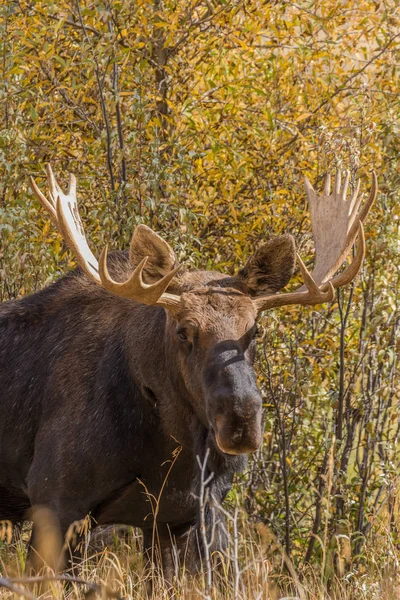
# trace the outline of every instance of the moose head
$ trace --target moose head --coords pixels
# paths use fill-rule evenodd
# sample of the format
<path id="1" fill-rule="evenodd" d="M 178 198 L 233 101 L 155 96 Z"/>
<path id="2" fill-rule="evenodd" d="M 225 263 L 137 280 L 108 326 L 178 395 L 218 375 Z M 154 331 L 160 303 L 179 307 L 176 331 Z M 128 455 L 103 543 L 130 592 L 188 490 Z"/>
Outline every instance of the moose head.
<path id="1" fill-rule="evenodd" d="M 262 401 L 253 367 L 255 351 L 254 344 L 257 318 L 265 310 L 292 304 L 313 305 L 331 301 L 337 288 L 348 284 L 359 272 L 365 253 L 363 224 L 376 196 L 377 182 L 374 173 L 369 198 L 360 211 L 359 183 L 351 197 L 347 197 L 350 175 L 338 173 L 331 192 L 330 175 L 326 177 L 323 193 L 318 196 L 307 178 L 305 184 L 310 206 L 312 227 L 316 253 L 315 265 L 311 274 L 298 254 L 297 261 L 305 283 L 291 293 L 278 293 L 292 278 L 296 261 L 295 242 L 291 235 L 283 235 L 262 244 L 235 277 L 211 271 L 186 271 L 178 264 L 172 248 L 155 232 L 142 224 L 136 228 L 130 246 L 130 273 L 127 278 L 125 272 L 110 274 L 106 247 L 97 260 L 88 246 L 77 206 L 75 177 L 71 175 L 67 194 L 63 193 L 49 165 L 47 171 L 50 192 L 48 200 L 31 179 L 32 188 L 88 277 L 114 295 L 143 304 L 158 307 L 166 313 L 164 339 L 167 352 L 174 358 L 179 380 L 185 389 L 187 399 L 196 415 L 214 438 L 216 446 L 225 454 L 245 454 L 256 450 L 262 441 L 261 412 Z M 349 266 L 338 273 L 356 241 L 356 252 Z"/>

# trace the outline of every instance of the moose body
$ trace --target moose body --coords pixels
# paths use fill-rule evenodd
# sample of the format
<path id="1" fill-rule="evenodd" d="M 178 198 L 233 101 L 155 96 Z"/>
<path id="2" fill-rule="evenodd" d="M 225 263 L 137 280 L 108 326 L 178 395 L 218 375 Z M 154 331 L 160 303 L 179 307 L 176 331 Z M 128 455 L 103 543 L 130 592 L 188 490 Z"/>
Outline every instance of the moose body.
<path id="1" fill-rule="evenodd" d="M 208 447 L 207 472 L 213 472 L 212 493 L 217 502 L 221 502 L 230 488 L 234 472 L 244 467 L 244 455 L 230 456 L 217 450 L 208 428 L 196 415 L 191 405 L 176 362 L 175 331 L 169 337 L 165 310 L 116 297 L 93 283 L 78 269 L 44 290 L 26 298 L 5 303 L 0 308 L 0 393 L 2 408 L 0 424 L 0 518 L 16 522 L 22 520 L 30 506 L 48 506 L 57 514 L 63 535 L 71 524 L 90 514 L 94 523 L 101 525 L 119 523 L 141 527 L 145 533 L 145 540 L 151 540 L 156 510 L 158 534 L 168 547 L 174 538 L 184 537 L 198 522 L 200 473 L 196 458 L 204 459 Z M 122 271 L 129 269 L 128 259 L 122 252 L 110 256 Z"/>
<path id="2" fill-rule="evenodd" d="M 72 524 L 90 515 L 94 524 L 125 524 L 142 527 L 146 553 L 157 543 L 161 564 L 167 577 L 174 572 L 176 556 L 192 569 L 199 567 L 204 542 L 214 538 L 216 548 L 224 549 L 225 539 L 223 521 L 217 509 L 231 487 L 234 473 L 244 468 L 247 453 L 257 450 L 262 440 L 261 398 L 253 368 L 257 316 L 265 309 L 286 304 L 315 304 L 332 300 L 335 289 L 353 279 L 362 264 L 365 249 L 362 224 L 376 195 L 376 178 L 368 201 L 358 215 L 357 193 L 346 203 L 348 175 L 342 187 L 340 173 L 336 179 L 334 192 L 329 196 L 329 177 L 320 199 L 307 181 L 317 259 L 312 276 L 299 258 L 305 285 L 293 293 L 276 294 L 292 277 L 296 256 L 293 238 L 285 234 L 262 245 L 235 277 L 211 271 L 182 271 L 170 246 L 148 227 L 136 227 L 129 253 L 101 254 L 99 264 L 87 246 L 77 208 L 74 177 L 65 196 L 49 167 L 50 201 L 33 182 L 33 189 L 77 257 L 82 269 L 77 269 L 44 290 L 20 300 L 4 303 L 0 308 L 0 520 L 21 521 L 32 507 L 45 506 L 55 514 L 63 536 Z M 358 233 L 357 255 L 343 273 L 332 278 L 345 259 Z M 326 250 L 333 220 L 337 228 L 335 240 Z M 200 509 L 199 496 L 208 487 L 207 506 Z M 34 525 L 31 547 L 37 548 Z"/>

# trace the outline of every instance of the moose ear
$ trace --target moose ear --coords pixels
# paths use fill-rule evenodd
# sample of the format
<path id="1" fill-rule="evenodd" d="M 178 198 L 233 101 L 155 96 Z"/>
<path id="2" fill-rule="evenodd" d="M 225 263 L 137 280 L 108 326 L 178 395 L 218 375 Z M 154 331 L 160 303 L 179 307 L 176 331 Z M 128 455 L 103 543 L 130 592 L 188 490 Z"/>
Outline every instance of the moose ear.
<path id="1" fill-rule="evenodd" d="M 135 230 L 131 241 L 130 250 L 130 260 L 132 267 L 136 267 L 145 256 L 149 257 L 143 272 L 147 283 L 155 282 L 171 271 L 177 264 L 175 255 L 169 244 L 150 228 L 144 225 L 138 225 Z"/>
<path id="2" fill-rule="evenodd" d="M 245 283 L 250 295 L 256 296 L 261 294 L 277 292 L 287 284 L 293 275 L 296 259 L 295 243 L 293 238 L 289 233 L 270 240 L 259 248 L 250 258 L 244 268 L 239 271 L 238 278 Z"/>

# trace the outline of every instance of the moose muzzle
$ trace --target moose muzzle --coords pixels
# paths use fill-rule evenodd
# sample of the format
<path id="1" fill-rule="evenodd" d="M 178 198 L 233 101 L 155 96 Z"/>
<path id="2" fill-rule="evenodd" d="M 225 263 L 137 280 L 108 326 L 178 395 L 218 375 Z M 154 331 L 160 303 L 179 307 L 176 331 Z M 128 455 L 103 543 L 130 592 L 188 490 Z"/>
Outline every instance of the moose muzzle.
<path id="1" fill-rule="evenodd" d="M 259 447 L 262 441 L 261 422 L 261 410 L 259 410 L 249 419 L 244 419 L 234 414 L 230 415 L 221 414 L 216 416 L 215 420 L 214 431 L 216 443 L 219 449 L 224 453 L 233 455 L 250 453 L 256 451 Z"/>
<path id="2" fill-rule="evenodd" d="M 262 400 L 256 381 L 254 370 L 243 354 L 232 351 L 225 351 L 218 354 L 207 368 L 204 379 L 206 390 L 207 414 L 210 426 L 214 433 L 216 444 L 223 453 L 235 455 L 250 453 L 258 449 L 262 441 Z"/>

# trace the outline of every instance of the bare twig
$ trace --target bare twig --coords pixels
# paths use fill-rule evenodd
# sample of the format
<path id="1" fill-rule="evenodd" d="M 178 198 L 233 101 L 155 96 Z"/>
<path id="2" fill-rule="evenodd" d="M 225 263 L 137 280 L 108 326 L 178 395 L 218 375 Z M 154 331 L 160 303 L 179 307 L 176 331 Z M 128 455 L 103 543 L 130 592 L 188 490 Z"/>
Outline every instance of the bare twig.
<path id="1" fill-rule="evenodd" d="M 47 66 L 44 61 L 40 60 L 40 65 L 43 72 L 52 85 L 56 88 L 60 95 L 63 99 L 66 104 L 72 109 L 76 116 L 80 118 L 84 122 L 88 123 L 98 136 L 100 137 L 101 131 L 97 125 L 88 116 L 84 110 L 73 101 L 57 77 L 53 75 L 51 71 Z"/>
<path id="2" fill-rule="evenodd" d="M 347 89 L 349 83 L 365 71 L 368 67 L 382 56 L 386 52 L 396 39 L 400 37 L 400 33 L 398 33 L 391 37 L 381 50 L 372 56 L 361 68 L 347 78 L 344 83 L 335 90 L 329 97 L 324 100 L 314 109 L 310 111 L 310 115 L 306 118 L 298 128 L 298 130 L 289 141 L 285 142 L 281 147 L 276 150 L 276 154 L 280 155 L 284 154 L 296 141 L 309 123 L 312 117 L 316 115 L 319 111 L 335 97 L 339 94 Z"/>
<path id="3" fill-rule="evenodd" d="M 266 348 L 264 348 L 264 355 L 268 372 L 268 377 L 267 378 L 270 394 L 276 413 L 281 442 L 279 445 L 279 455 L 284 488 L 285 514 L 285 551 L 288 558 L 290 558 L 290 514 L 289 491 L 288 463 L 287 458 L 287 443 L 285 426 L 280 407 L 280 403 L 276 396 L 275 392 L 272 386 L 272 377 L 269 359 L 267 355 Z"/>
<path id="4" fill-rule="evenodd" d="M 122 186 L 124 189 L 127 182 L 127 171 L 124 140 L 122 123 L 122 119 L 119 96 L 119 76 L 118 63 L 115 59 L 115 54 L 113 49 L 113 82 L 112 86 L 114 95 L 118 137 L 119 145 L 122 154 L 121 163 L 121 180 Z M 108 20 L 108 26 L 110 33 L 113 33 L 112 19 Z"/>
<path id="5" fill-rule="evenodd" d="M 98 86 L 101 106 L 106 131 L 107 143 L 107 165 L 109 173 L 111 190 L 115 192 L 115 180 L 113 170 L 112 148 L 111 139 L 111 130 L 105 102 L 103 84 L 101 80 L 99 66 L 97 58 L 86 30 L 86 26 L 84 23 L 79 2 L 79 0 L 76 0 L 76 5 L 81 25 L 85 35 L 85 37 L 91 51 L 94 63 L 96 78 Z"/>
<path id="6" fill-rule="evenodd" d="M 62 22 L 66 25 L 77 29 L 82 30 L 83 28 L 81 24 L 69 18 L 64 19 L 64 18 L 53 15 L 48 12 L 44 13 L 36 8 L 31 2 L 25 7 L 33 11 L 37 14 L 45 18 L 48 18 L 59 23 Z M 89 31 L 99 37 L 103 34 L 100 31 L 91 26 L 86 25 L 86 30 Z"/>
<path id="7" fill-rule="evenodd" d="M 208 486 L 213 478 L 213 473 L 207 476 L 207 464 L 210 451 L 208 447 L 203 462 L 198 455 L 197 460 L 200 470 L 200 483 L 199 498 L 200 520 L 200 534 L 204 550 L 205 572 L 206 577 L 205 584 L 206 582 L 205 599 L 210 600 L 211 598 L 212 580 L 211 555 L 213 540 L 209 540 L 206 516 L 206 512 L 209 501 L 209 490 Z"/>
<path id="8" fill-rule="evenodd" d="M 7 579 L 9 578 L 0 577 L 0 586 L 14 592 L 17 596 L 21 596 L 30 600 L 37 600 L 37 597 L 32 594 L 27 590 L 23 589 L 15 580 Z"/>

